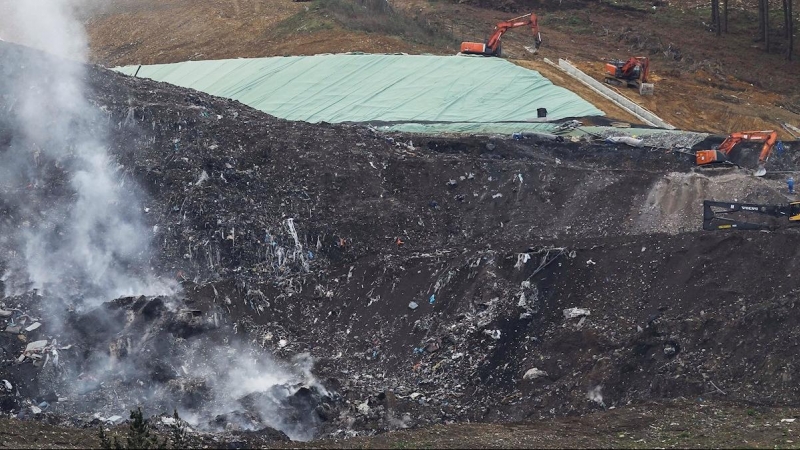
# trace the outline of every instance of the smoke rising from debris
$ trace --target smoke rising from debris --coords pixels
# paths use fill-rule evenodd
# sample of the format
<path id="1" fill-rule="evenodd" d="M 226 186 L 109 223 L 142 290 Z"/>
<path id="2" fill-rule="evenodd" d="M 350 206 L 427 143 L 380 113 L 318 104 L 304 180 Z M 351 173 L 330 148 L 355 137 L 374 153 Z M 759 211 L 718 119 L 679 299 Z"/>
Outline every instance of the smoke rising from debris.
<path id="1" fill-rule="evenodd" d="M 21 76 L 3 77 L 0 81 L 2 92 L 11 94 L 11 100 L 2 102 L 13 122 L 5 125 L 13 131 L 8 149 L 0 157 L 0 180 L 6 188 L 2 200 L 13 212 L 24 220 L 9 244 L 17 249 L 17 258 L 13 258 L 4 277 L 7 295 L 35 288 L 48 295 L 68 300 L 105 300 L 125 295 L 152 295 L 170 293 L 171 286 L 152 275 L 149 265 L 149 233 L 142 220 L 136 186 L 125 178 L 125 169 L 108 156 L 105 128 L 109 120 L 101 109 L 87 101 L 85 83 L 86 67 L 78 63 L 86 61 L 87 39 L 81 24 L 75 16 L 82 2 L 71 0 L 25 0 L 3 4 L 6 13 L 0 21 L 0 29 L 7 40 L 39 49 L 47 53 L 28 52 L 3 63 L 20 69 Z M 68 201 L 54 207 L 47 201 L 59 188 L 73 193 Z"/>
<path id="2" fill-rule="evenodd" d="M 0 267 L 5 295 L 18 295 L 37 288 L 44 297 L 87 306 L 76 314 L 65 315 L 63 302 L 50 305 L 51 317 L 44 317 L 44 325 L 60 342 L 81 343 L 84 353 L 69 353 L 66 345 L 59 363 L 43 367 L 39 374 L 63 394 L 81 397 L 81 401 L 53 407 L 79 414 L 101 408 L 104 413 L 127 416 L 127 409 L 141 402 L 146 413 L 169 412 L 175 407 L 198 428 L 233 427 L 251 430 L 271 426 L 282 430 L 295 439 L 312 438 L 317 417 L 314 409 L 325 392 L 310 375 L 311 359 L 307 355 L 294 360 L 292 366 L 283 366 L 251 344 L 224 345 L 232 330 L 218 328 L 216 315 L 201 315 L 201 320 L 181 309 L 181 301 L 173 296 L 177 284 L 165 282 L 154 275 L 150 263 L 150 232 L 143 219 L 139 192 L 129 170 L 109 153 L 111 113 L 104 107 L 92 103 L 87 95 L 87 39 L 76 15 L 87 3 L 73 0 L 33 0 L 0 2 L 0 34 L 4 39 L 43 51 L 24 50 L 14 47 L 0 49 L 5 57 L 0 68 L 0 245 Z M 168 295 L 170 299 L 167 307 L 158 299 L 125 311 L 96 304 L 119 298 L 120 297 Z M 292 220 L 287 222 L 298 250 L 285 258 L 306 262 Z M 206 333 L 217 333 L 214 340 L 203 339 Z M 181 329 L 193 341 L 178 336 Z M 46 345 L 56 348 L 55 339 Z"/>

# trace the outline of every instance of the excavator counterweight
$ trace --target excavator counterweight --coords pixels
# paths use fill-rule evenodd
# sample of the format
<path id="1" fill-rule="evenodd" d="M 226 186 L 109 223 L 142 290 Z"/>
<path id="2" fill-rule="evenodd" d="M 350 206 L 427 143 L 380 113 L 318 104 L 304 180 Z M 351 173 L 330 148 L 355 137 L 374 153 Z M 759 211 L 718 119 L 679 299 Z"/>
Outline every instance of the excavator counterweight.
<path id="1" fill-rule="evenodd" d="M 468 42 L 462 42 L 460 50 L 461 54 L 471 54 L 489 56 L 500 56 L 501 52 L 501 38 L 504 33 L 510 29 L 525 26 L 530 26 L 534 36 L 534 53 L 537 53 L 542 41 L 538 26 L 538 19 L 535 13 L 531 13 L 498 23 L 490 37 L 484 43 Z"/>

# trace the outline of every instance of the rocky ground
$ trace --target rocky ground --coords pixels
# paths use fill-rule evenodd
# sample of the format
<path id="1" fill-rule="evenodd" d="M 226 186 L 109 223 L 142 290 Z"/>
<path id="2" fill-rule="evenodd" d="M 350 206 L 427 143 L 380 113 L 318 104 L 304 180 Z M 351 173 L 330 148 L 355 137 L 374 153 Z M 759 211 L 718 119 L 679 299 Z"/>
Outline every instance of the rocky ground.
<path id="1" fill-rule="evenodd" d="M 315 125 L 282 121 L 228 100 L 92 68 L 85 74 L 92 106 L 100 113 L 96 126 L 109 128 L 108 146 L 125 179 L 141 189 L 141 213 L 154 249 L 150 267 L 182 288 L 167 296 L 109 298 L 98 304 L 67 302 L 31 291 L 11 293 L 7 278 L 0 339 L 5 354 L 0 377 L 7 381 L 0 408 L 21 420 L 82 427 L 120 423 L 137 404 L 153 415 L 179 410 L 195 429 L 233 440 L 236 430 L 259 430 L 258 441 L 359 436 L 397 429 L 470 422 L 503 423 L 570 417 L 647 404 L 681 398 L 727 403 L 732 409 L 794 407 L 800 400 L 796 382 L 800 336 L 793 325 L 799 295 L 794 231 L 713 233 L 701 232 L 701 199 L 786 202 L 785 184 L 779 172 L 757 180 L 747 170 L 697 171 L 689 156 L 650 147 L 635 148 L 606 142 L 549 143 L 484 136 L 457 138 L 379 134 L 359 126 Z M 40 211 L 74 196 L 67 165 L 45 162 L 27 185 L 3 185 L 4 194 L 25 200 L 3 204 L 5 233 L 52 220 Z M 17 145 L 18 131 L 13 128 L 17 91 L 1 91 L 0 153 Z M 796 167 L 791 142 L 786 153 L 775 157 L 768 168 Z M 25 81 L 29 64 L 5 65 L 5 78 Z M 26 50 L 3 43 L 0 58 L 17 61 Z M 13 242 L 3 240 L 3 268 L 15 265 Z"/>

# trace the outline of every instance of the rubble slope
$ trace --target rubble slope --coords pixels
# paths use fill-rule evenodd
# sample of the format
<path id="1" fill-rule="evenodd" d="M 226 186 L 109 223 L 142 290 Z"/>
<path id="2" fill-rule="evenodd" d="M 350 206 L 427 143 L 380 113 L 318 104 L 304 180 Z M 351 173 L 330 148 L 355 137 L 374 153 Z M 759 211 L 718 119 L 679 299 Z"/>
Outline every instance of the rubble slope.
<path id="1" fill-rule="evenodd" d="M 315 412 L 319 435 L 344 435 L 452 421 L 505 421 L 579 413 L 653 399 L 698 396 L 752 403 L 795 405 L 798 334 L 790 320 L 798 302 L 794 233 L 700 233 L 700 216 L 689 214 L 707 193 L 732 191 L 718 188 L 727 178 L 736 177 L 741 199 L 780 201 L 780 179 L 755 180 L 745 175 L 695 175 L 687 156 L 605 143 L 541 143 L 476 136 L 458 139 L 379 134 L 358 126 L 313 125 L 279 120 L 232 101 L 91 67 L 87 75 L 93 99 L 110 128 L 110 150 L 144 194 L 144 213 L 158 257 L 150 263 L 160 272 L 183 282 L 181 301 L 204 320 L 218 313 L 216 334 L 237 336 L 286 360 L 306 352 L 315 360 L 314 373 L 328 392 L 337 414 Z M 32 187 L 2 186 L 21 195 L 56 203 L 72 194 L 60 167 L 47 167 L 45 182 Z M 691 176 L 708 178 L 662 211 L 665 182 Z M 7 232 L 37 218 L 37 210 L 4 205 Z M 13 107 L 0 108 L 0 151 L 14 143 L 16 130 L 8 128 Z M 149 383 L 160 384 L 158 365 L 141 369 Z M 25 78 L 25 65 L 3 68 L 6 76 Z M 18 364 L 5 362 L 2 375 L 17 379 Z M 101 335 L 93 351 L 114 353 Z M 23 49 L 3 44 L 0 59 Z M 135 314 L 144 314 L 143 304 L 127 301 Z M 6 105 L 13 104 L 14 92 L 1 92 Z M 121 357 L 136 359 L 136 345 Z M 36 331 L 51 337 L 59 332 L 44 329 Z M 6 259 L 15 257 L 4 241 Z M 21 296 L 4 302 L 25 303 Z"/>

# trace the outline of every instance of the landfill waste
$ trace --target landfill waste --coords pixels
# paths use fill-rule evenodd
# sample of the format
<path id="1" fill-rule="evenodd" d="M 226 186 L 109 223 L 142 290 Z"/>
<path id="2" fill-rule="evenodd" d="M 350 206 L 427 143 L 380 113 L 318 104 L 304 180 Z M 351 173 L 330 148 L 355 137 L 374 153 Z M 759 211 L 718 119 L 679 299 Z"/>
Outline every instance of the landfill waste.
<path id="1" fill-rule="evenodd" d="M 523 379 L 526 380 L 539 379 L 537 378 L 548 377 L 547 372 L 541 370 L 537 368 L 532 368 L 525 372 Z"/>
<path id="2" fill-rule="evenodd" d="M 588 316 L 592 313 L 588 309 L 574 307 L 568 308 L 563 310 L 564 317 L 567 319 L 570 319 L 578 317 Z"/>
<path id="3" fill-rule="evenodd" d="M 611 136 L 606 138 L 607 141 L 613 143 L 623 143 L 630 146 L 635 147 L 642 147 L 644 141 L 631 136 Z"/>
<path id="4" fill-rule="evenodd" d="M 0 411 L 25 420 L 34 414 L 61 426 L 95 427 L 141 403 L 148 415 L 171 415 L 176 408 L 197 434 L 262 433 L 275 441 L 350 436 L 453 422 L 513 422 L 539 417 L 570 416 L 663 398 L 724 398 L 725 402 L 800 404 L 800 392 L 789 383 L 800 364 L 792 318 L 800 300 L 800 278 L 784 256 L 797 242 L 794 232 L 713 234 L 699 231 L 700 199 L 710 192 L 734 192 L 742 200 L 779 203 L 785 194 L 784 180 L 742 181 L 734 175 L 693 179 L 694 163 L 668 152 L 654 152 L 643 135 L 643 146 L 623 149 L 606 141 L 569 143 L 505 137 L 384 135 L 362 126 L 297 123 L 277 119 L 231 101 L 90 66 L 85 76 L 98 117 L 97 130 L 108 127 L 108 147 L 121 183 L 142 188 L 141 217 L 154 251 L 147 267 L 181 287 L 175 294 L 116 296 L 89 305 L 77 297 L 64 299 L 4 275 L 0 314 L 0 344 L 12 362 L 0 368 Z M 0 184 L 4 198 L 21 200 L 4 206 L 1 235 L 14 238 L 32 224 L 47 223 L 40 211 L 54 212 L 75 195 L 66 172 L 75 169 L 56 161 L 41 161 L 34 178 L 21 185 Z M 0 154 L 36 155 L 34 145 L 18 148 L 16 95 L 0 80 Z M 12 238 L 0 240 L 0 268 L 16 267 L 25 254 Z M 4 79 L 26 79 L 26 65 L 3 65 Z M 796 168 L 796 155 L 789 150 L 769 162 Z M 4 62 L 25 49 L 3 43 L 0 52 Z M 718 267 L 737 267 L 737 277 L 720 277 Z M 675 133 L 661 136 L 661 144 L 689 138 Z"/>

